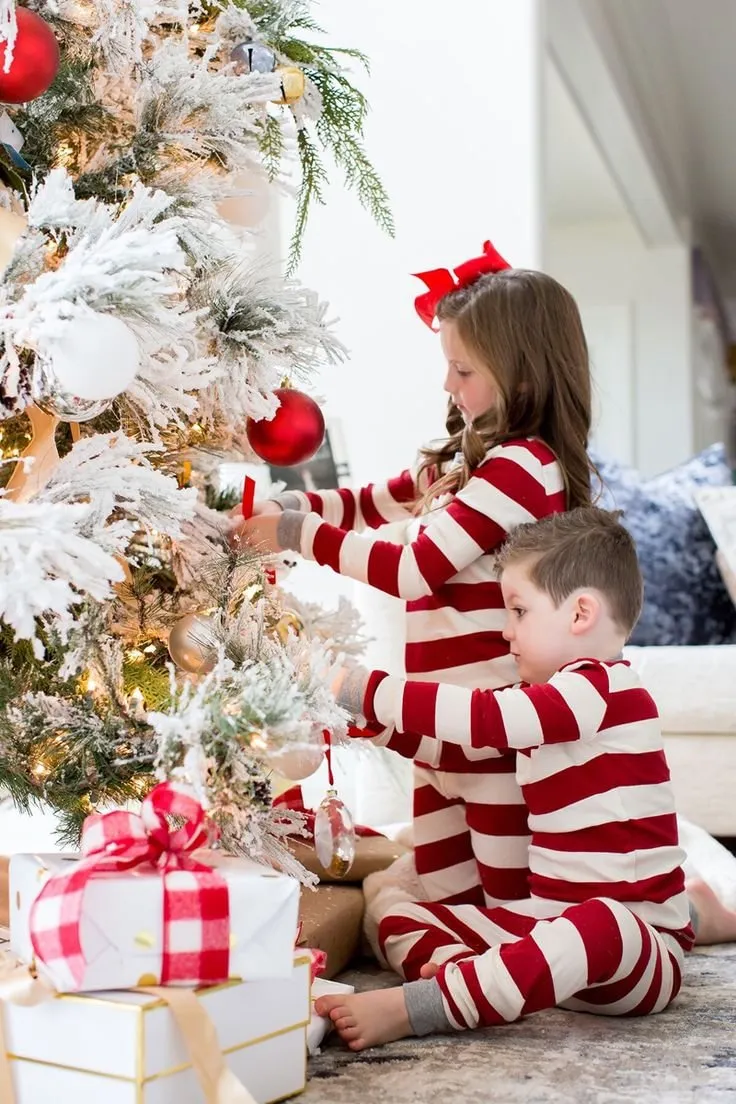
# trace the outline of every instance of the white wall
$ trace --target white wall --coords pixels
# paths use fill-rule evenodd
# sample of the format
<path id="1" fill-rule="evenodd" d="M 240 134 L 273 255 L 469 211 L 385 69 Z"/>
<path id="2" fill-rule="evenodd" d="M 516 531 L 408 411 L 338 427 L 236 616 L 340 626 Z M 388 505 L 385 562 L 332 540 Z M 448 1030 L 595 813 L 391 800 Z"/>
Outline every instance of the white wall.
<path id="1" fill-rule="evenodd" d="M 596 441 L 607 454 L 638 467 L 644 475 L 651 475 L 678 464 L 694 453 L 695 431 L 692 375 L 690 262 L 688 246 L 646 248 L 630 222 L 549 226 L 545 269 L 567 286 L 578 300 L 591 347 L 597 394 Z"/>

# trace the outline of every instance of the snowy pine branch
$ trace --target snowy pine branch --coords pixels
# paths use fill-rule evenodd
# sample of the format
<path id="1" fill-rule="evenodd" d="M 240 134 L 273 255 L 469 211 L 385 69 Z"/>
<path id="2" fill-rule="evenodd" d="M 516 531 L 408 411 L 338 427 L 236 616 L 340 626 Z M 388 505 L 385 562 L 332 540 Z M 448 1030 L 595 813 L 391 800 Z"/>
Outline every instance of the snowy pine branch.
<path id="1" fill-rule="evenodd" d="M 75 622 L 74 608 L 87 596 L 102 601 L 112 596 L 112 583 L 121 582 L 124 576 L 122 568 L 107 546 L 85 534 L 89 529 L 91 507 L 83 503 L 13 502 L 3 499 L 0 503 L 0 618 L 13 629 L 17 637 L 32 641 L 37 659 L 43 658 L 43 648 L 38 632 L 37 618 L 51 619 L 59 632 L 64 636 Z M 113 544 L 121 552 L 133 529 L 123 522 L 115 527 Z"/>
<path id="2" fill-rule="evenodd" d="M 176 539 L 182 536 L 182 523 L 193 517 L 196 508 L 197 492 L 193 489 L 179 489 L 176 480 L 155 469 L 149 459 L 150 455 L 162 451 L 158 447 L 133 440 L 122 434 L 98 434 L 78 441 L 65 458 L 60 461 L 48 483 L 36 496 L 35 502 L 59 503 L 85 499 L 90 503 L 84 525 L 104 543 L 104 535 L 100 533 L 113 513 L 126 518 L 140 528 L 154 531 Z"/>

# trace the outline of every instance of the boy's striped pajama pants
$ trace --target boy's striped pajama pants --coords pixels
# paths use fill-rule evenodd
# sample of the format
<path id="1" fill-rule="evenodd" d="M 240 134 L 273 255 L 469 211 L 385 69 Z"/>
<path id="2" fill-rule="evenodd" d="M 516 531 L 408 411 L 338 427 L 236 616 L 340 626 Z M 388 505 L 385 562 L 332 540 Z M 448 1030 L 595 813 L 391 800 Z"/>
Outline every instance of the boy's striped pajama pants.
<path id="1" fill-rule="evenodd" d="M 430 961 L 441 966 L 438 977 L 448 1021 L 458 1029 L 512 1022 L 534 1011 L 557 1006 L 604 1015 L 644 1015 L 665 1009 L 679 992 L 684 953 L 675 939 L 644 922 L 622 903 L 602 897 L 568 905 L 533 897 L 494 908 L 396 900 L 395 883 L 393 894 L 368 890 L 369 907 L 378 927 L 378 945 L 387 963 L 406 980 L 418 979 L 420 967 Z"/>

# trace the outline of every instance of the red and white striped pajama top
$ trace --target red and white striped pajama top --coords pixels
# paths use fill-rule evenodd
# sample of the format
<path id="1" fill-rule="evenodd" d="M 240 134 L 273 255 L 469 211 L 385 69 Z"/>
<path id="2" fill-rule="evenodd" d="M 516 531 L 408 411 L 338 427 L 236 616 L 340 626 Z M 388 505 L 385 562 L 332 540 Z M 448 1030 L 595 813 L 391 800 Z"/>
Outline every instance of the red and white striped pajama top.
<path id="1" fill-rule="evenodd" d="M 547 683 L 493 691 L 405 681 L 376 671 L 369 679 L 364 710 L 371 722 L 406 729 L 469 748 L 516 749 L 518 781 L 529 812 L 530 899 L 493 909 L 407 902 L 382 917 L 378 935 L 384 955 L 395 969 L 411 980 L 428 960 L 443 964 L 437 978 L 449 1024 L 458 1028 L 505 1022 L 541 1008 L 557 1005 L 608 1014 L 644 1013 L 663 1009 L 679 990 L 683 953 L 693 943 L 672 790 L 656 706 L 627 661 L 583 660 L 565 666 Z"/>
<path id="2" fill-rule="evenodd" d="M 412 513 L 422 491 L 409 471 L 381 486 L 283 495 L 281 505 L 309 512 L 302 520 L 298 551 L 307 558 L 406 601 L 405 671 L 411 679 L 494 688 L 516 680 L 515 667 L 502 633 L 506 618 L 494 555 L 513 527 L 566 509 L 563 475 L 552 451 L 538 439 L 513 439 L 492 448 L 459 493 L 446 497 L 418 518 Z M 515 781 L 515 756 L 492 749 L 460 749 L 406 734 L 393 734 L 382 742 L 415 761 L 414 814 L 415 859 L 423 890 L 431 900 L 491 902 L 527 896 L 527 828 L 525 807 Z M 364 530 L 404 519 L 403 541 L 397 542 Z"/>

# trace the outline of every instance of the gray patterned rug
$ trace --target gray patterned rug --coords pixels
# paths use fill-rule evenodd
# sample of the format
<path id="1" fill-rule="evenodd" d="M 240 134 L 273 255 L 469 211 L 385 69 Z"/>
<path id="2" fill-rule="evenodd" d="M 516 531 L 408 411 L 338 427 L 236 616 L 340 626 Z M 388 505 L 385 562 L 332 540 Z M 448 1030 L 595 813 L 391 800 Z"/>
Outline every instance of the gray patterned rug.
<path id="1" fill-rule="evenodd" d="M 303 1104 L 433 1104 L 517 1104 L 723 1104 L 736 1104 L 736 944 L 713 948 L 700 948 L 687 961 L 685 982 L 675 1005 L 662 1015 L 640 1019 L 603 1018 L 554 1010 L 506 1027 L 431 1038 L 405 1040 L 354 1055 L 331 1036 L 318 1056 L 310 1060 L 310 1078 Z M 366 971 L 341 978 L 362 989 L 393 983 L 395 978 L 367 967 Z"/>

